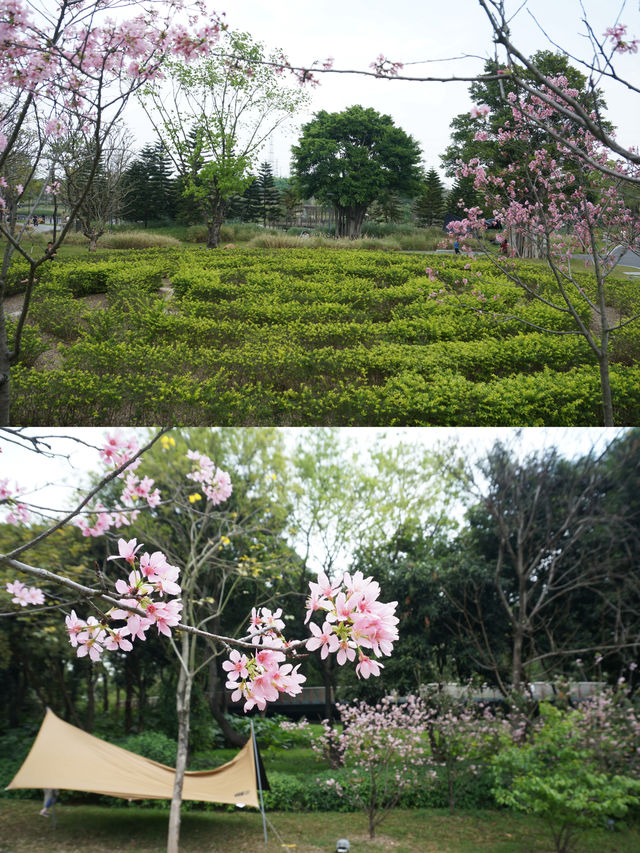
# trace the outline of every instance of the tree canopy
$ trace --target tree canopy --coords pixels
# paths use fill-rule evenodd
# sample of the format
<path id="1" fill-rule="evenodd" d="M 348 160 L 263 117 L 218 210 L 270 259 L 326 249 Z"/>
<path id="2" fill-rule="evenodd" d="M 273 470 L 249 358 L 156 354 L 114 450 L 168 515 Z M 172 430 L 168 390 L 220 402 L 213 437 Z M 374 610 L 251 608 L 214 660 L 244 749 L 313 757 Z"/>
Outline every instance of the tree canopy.
<path id="1" fill-rule="evenodd" d="M 396 126 L 390 116 L 380 114 L 373 109 L 355 105 L 339 113 L 318 112 L 313 120 L 304 126 L 300 140 L 292 149 L 292 166 L 303 196 L 314 197 L 321 202 L 332 205 L 337 212 L 338 236 L 359 237 L 367 210 L 373 202 L 393 192 L 413 194 L 419 190 L 421 173 L 419 165 L 421 154 L 418 143 L 404 131 Z"/>

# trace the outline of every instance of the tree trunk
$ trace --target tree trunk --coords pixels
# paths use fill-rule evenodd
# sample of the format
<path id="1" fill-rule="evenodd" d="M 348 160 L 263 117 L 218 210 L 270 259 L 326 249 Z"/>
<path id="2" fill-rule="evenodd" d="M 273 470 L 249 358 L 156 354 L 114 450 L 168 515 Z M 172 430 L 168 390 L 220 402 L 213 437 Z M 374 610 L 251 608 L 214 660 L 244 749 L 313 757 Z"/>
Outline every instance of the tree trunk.
<path id="1" fill-rule="evenodd" d="M 352 239 L 358 239 L 361 237 L 362 227 L 367 208 L 365 205 L 356 205 L 348 207 L 342 207 L 336 208 L 336 236 Z"/>
<path id="2" fill-rule="evenodd" d="M 124 722 L 125 734 L 127 735 L 131 734 L 132 726 L 132 708 L 133 686 L 133 671 L 131 658 L 127 655 L 125 659 L 125 717 Z"/>
<path id="3" fill-rule="evenodd" d="M 324 713 L 325 719 L 332 721 L 334 717 L 333 711 L 332 698 L 333 679 L 332 676 L 330 658 L 328 657 L 322 661 L 322 673 L 324 689 L 324 695 L 325 699 L 324 704 Z"/>
<path id="4" fill-rule="evenodd" d="M 66 687 L 64 676 L 64 672 L 61 660 L 58 660 L 57 665 L 57 674 L 63 696 L 67 710 L 67 720 L 71 717 L 78 728 L 83 728 L 82 724 L 77 714 L 73 703 Z"/>
<path id="5" fill-rule="evenodd" d="M 207 221 L 207 248 L 211 249 L 218 248 L 220 241 L 220 233 L 226 210 L 226 204 L 223 199 L 218 198 L 212 201 L 209 207 Z"/>
<path id="6" fill-rule="evenodd" d="M 7 339 L 7 335 L 6 320 L 3 307 L 0 299 L 0 426 L 8 426 L 10 422 L 10 372 L 9 351 Z M 2 287 L 0 294 L 4 292 Z"/>
<path id="7" fill-rule="evenodd" d="M 167 847 L 167 853 L 179 853 L 179 844 L 182 792 L 184 775 L 187 763 L 188 754 L 190 719 L 190 705 L 192 685 L 192 675 L 187 670 L 189 658 L 189 634 L 183 633 L 182 638 L 180 667 L 176 695 L 176 706 L 178 725 L 178 745 L 173 793 L 171 803 Z"/>
<path id="8" fill-rule="evenodd" d="M 517 692 L 521 690 L 522 676 L 522 655 L 524 632 L 522 626 L 519 621 L 514 624 L 512 659 L 512 689 Z"/>
<path id="9" fill-rule="evenodd" d="M 95 716 L 95 684 L 93 663 L 88 660 L 87 669 L 87 674 L 86 678 L 87 684 L 87 704 L 86 723 L 85 730 L 92 734 Z"/>
<path id="10" fill-rule="evenodd" d="M 105 665 L 102 668 L 102 684 L 103 692 L 102 703 L 103 711 L 106 715 L 109 710 L 108 674 Z"/>
<path id="11" fill-rule="evenodd" d="M 598 359 L 601 385 L 603 413 L 603 422 L 605 427 L 610 427 L 614 426 L 613 414 L 612 397 L 610 381 L 608 354 L 605 343 L 601 347 L 601 354 Z"/>

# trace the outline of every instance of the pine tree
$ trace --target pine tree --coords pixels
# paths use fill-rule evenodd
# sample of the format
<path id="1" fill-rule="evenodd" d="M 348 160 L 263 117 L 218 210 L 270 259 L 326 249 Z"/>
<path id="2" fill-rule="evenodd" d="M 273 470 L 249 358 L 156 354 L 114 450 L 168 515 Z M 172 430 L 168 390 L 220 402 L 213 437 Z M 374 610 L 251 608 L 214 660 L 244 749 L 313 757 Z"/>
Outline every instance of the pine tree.
<path id="1" fill-rule="evenodd" d="M 263 224 L 266 228 L 267 222 L 272 223 L 277 219 L 280 209 L 280 194 L 277 189 L 271 167 L 268 162 L 263 162 L 260 167 L 257 180 L 260 202 L 260 212 Z"/>
<path id="2" fill-rule="evenodd" d="M 242 196 L 244 204 L 243 221 L 252 222 L 259 222 L 262 217 L 261 196 L 259 185 L 259 180 L 257 176 L 252 176 L 251 184 L 249 183 Z"/>
<path id="3" fill-rule="evenodd" d="M 126 171 L 126 203 L 124 213 L 125 218 L 131 221 L 142 221 L 146 227 L 150 220 L 173 219 L 175 215 L 175 183 L 171 176 L 171 163 L 161 143 L 145 146 Z"/>
<path id="4" fill-rule="evenodd" d="M 372 204 L 368 214 L 370 219 L 376 222 L 387 223 L 400 222 L 403 217 L 403 207 L 401 198 L 397 193 L 391 192 L 381 194 L 381 197 Z"/>
<path id="5" fill-rule="evenodd" d="M 477 193 L 473 185 L 474 177 L 461 177 L 456 182 L 452 188 L 447 198 L 446 212 L 458 218 L 463 218 L 464 214 L 462 210 L 475 206 L 477 202 Z M 463 207 L 459 203 L 461 199 L 463 203 Z"/>
<path id="6" fill-rule="evenodd" d="M 432 168 L 428 171 L 423 188 L 415 203 L 414 211 L 419 224 L 431 226 L 437 220 L 442 219 L 444 212 L 445 205 L 444 196 L 444 187 L 440 178 L 436 170 Z"/>

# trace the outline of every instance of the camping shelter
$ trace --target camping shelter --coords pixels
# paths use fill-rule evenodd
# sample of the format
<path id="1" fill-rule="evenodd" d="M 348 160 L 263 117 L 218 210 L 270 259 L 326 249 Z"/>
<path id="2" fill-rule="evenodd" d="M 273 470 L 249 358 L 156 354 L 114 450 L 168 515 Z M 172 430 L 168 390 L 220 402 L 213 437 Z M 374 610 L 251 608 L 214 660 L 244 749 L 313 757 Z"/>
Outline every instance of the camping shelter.
<path id="1" fill-rule="evenodd" d="M 7 789 L 36 788 L 64 789 L 90 792 L 131 799 L 171 799 L 175 773 L 173 769 L 97 738 L 59 719 L 51 710 L 47 711 L 39 732 L 26 759 Z M 259 807 L 255 741 L 253 736 L 231 761 L 212 771 L 185 772 L 182 799 Z"/>

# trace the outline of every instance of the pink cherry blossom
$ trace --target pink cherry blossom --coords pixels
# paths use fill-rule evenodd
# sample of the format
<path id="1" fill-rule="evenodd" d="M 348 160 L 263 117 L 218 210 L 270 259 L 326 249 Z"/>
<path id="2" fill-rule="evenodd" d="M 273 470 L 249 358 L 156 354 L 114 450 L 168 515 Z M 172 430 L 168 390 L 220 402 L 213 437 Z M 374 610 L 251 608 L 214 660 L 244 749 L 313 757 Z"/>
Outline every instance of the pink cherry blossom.
<path id="1" fill-rule="evenodd" d="M 230 653 L 229 660 L 223 662 L 222 668 L 227 671 L 229 680 L 235 682 L 238 678 L 245 679 L 248 677 L 249 673 L 247 667 L 247 658 L 245 654 L 241 654 L 239 651 L 234 649 Z"/>
<path id="2" fill-rule="evenodd" d="M 126 627 L 115 631 L 110 631 L 107 638 L 104 643 L 105 649 L 112 651 L 118 650 L 119 649 L 123 651 L 130 651 L 134 648 L 132 644 L 125 636 L 128 632 Z"/>
<path id="3" fill-rule="evenodd" d="M 360 652 L 358 664 L 356 666 L 356 674 L 366 679 L 368 679 L 370 675 L 378 676 L 383 665 L 365 655 L 364 653 Z"/>
<path id="4" fill-rule="evenodd" d="M 339 638 L 333 631 L 333 627 L 329 621 L 325 621 L 322 630 L 314 622 L 309 625 L 311 632 L 314 636 L 306 641 L 306 647 L 310 652 L 321 648 L 321 658 L 326 659 L 329 653 L 337 651 L 340 645 Z"/>
<path id="5" fill-rule="evenodd" d="M 40 605 L 45 603 L 44 593 L 38 587 L 28 587 L 18 580 L 6 584 L 6 591 L 13 596 L 12 603 L 16 603 L 23 607 L 30 605 Z"/>
<path id="6" fill-rule="evenodd" d="M 66 628 L 69 634 L 70 642 L 73 647 L 77 647 L 78 644 L 77 635 L 86 629 L 86 623 L 78 618 L 74 610 L 72 610 L 70 615 L 67 615 L 65 619 Z"/>
<path id="7" fill-rule="evenodd" d="M 121 538 L 118 541 L 118 556 L 113 555 L 106 558 L 109 560 L 123 559 L 132 565 L 133 565 L 137 551 L 144 546 L 141 545 L 143 544 L 137 545 L 137 539 L 133 539 L 128 541 Z"/>

